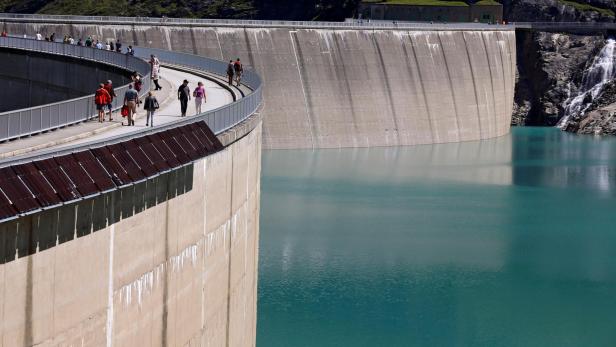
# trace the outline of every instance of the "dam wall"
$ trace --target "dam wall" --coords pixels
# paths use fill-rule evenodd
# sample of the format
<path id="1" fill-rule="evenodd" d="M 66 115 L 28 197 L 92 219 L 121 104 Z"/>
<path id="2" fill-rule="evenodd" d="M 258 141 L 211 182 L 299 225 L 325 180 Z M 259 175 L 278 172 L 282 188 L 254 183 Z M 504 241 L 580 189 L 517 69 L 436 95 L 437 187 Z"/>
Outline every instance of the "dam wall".
<path id="1" fill-rule="evenodd" d="M 270 27 L 207 25 L 151 25 L 140 23 L 129 25 L 110 22 L 80 22 L 64 23 L 6 19 L 1 24 L 10 34 L 31 36 L 39 32 L 48 35 L 55 31 L 57 37 L 68 33 L 77 38 L 91 36 L 100 40 L 120 40 L 126 45 L 148 46 L 196 54 L 227 61 L 239 57 L 262 76 L 264 82 L 263 141 L 264 148 L 324 148 L 410 145 L 478 140 L 501 136 L 509 132 L 513 102 L 516 67 L 515 33 L 513 28 L 493 26 L 482 29 L 459 29 L 443 30 L 352 28 L 346 29 L 321 27 L 311 28 L 287 26 Z"/>
<path id="2" fill-rule="evenodd" d="M 0 346 L 38 345 L 44 346 L 254 346 L 256 333 L 256 297 L 259 221 L 259 202 L 262 123 L 255 121 L 256 128 L 222 150 L 190 164 L 111 192 L 39 212 L 0 224 Z"/>
<path id="3" fill-rule="evenodd" d="M 130 71 L 109 65 L 64 56 L 39 53 L 14 49 L 1 48 L 0 53 L 0 83 L 4 86 L 0 90 L 0 112 L 37 106 L 92 94 L 103 81 L 112 80 L 117 87 L 128 84 L 130 80 Z"/>

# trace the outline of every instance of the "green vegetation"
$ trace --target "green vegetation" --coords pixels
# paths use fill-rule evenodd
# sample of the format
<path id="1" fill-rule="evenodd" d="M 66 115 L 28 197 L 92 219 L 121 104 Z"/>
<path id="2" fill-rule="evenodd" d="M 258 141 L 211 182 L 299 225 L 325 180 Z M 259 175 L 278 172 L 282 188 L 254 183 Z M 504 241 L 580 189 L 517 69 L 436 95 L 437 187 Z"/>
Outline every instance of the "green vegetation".
<path id="1" fill-rule="evenodd" d="M 494 0 L 480 0 L 475 3 L 477 5 L 485 5 L 483 6 L 490 5 L 500 5 L 502 4 Z"/>
<path id="2" fill-rule="evenodd" d="M 435 0 L 364 0 L 363 3 L 381 3 L 386 4 L 405 5 L 428 6 L 468 6 L 468 4 L 464 1 Z"/>
<path id="3" fill-rule="evenodd" d="M 599 13 L 604 16 L 610 17 L 614 17 L 615 15 L 614 11 L 610 9 L 600 8 L 586 3 L 582 3 L 574 1 L 568 0 L 558 0 L 558 2 L 564 5 L 571 6 L 575 8 L 577 10 L 582 12 L 587 11 L 594 11 Z"/>

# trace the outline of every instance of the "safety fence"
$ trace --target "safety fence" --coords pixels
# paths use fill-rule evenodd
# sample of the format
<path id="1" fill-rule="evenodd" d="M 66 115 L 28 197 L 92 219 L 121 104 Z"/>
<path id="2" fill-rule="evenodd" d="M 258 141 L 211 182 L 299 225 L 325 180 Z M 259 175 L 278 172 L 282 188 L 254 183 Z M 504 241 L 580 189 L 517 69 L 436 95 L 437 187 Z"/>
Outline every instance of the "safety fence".
<path id="1" fill-rule="evenodd" d="M 170 18 L 102 16 L 43 15 L 21 14 L 4 13 L 0 15 L 0 20 L 15 21 L 26 21 L 46 23 L 103 23 L 107 24 L 146 25 L 193 26 L 256 27 L 254 28 L 274 27 L 345 29 L 391 29 L 438 30 L 513 30 L 513 26 L 505 25 L 492 25 L 481 23 L 438 23 L 391 21 L 352 20 L 344 22 L 298 21 L 254 20 L 210 19 L 182 18 Z"/>
<path id="2" fill-rule="evenodd" d="M 55 157 L 90 149 L 108 146 L 132 139 L 139 138 L 199 122 L 205 122 L 212 132 L 217 135 L 224 132 L 245 120 L 256 112 L 261 104 L 262 96 L 262 81 L 259 75 L 251 70 L 245 69 L 242 80 L 243 84 L 251 89 L 250 93 L 232 103 L 207 111 L 195 116 L 178 118 L 177 120 L 152 128 L 146 127 L 120 135 L 112 136 L 83 143 L 39 151 L 19 157 L 7 158 L 0 161 L 0 167 L 4 167 L 39 160 Z M 216 60 L 185 53 L 174 52 L 143 47 L 135 47 L 135 58 L 146 64 L 149 70 L 149 64 L 138 58 L 149 59 L 152 54 L 156 55 L 163 65 L 168 64 L 182 66 L 212 74 L 224 76 L 226 71 L 226 63 Z M 148 78 L 144 78 L 144 83 L 150 79 L 148 70 Z M 62 45 L 74 48 L 74 46 L 60 43 Z M 149 86 L 143 90 L 149 90 Z"/>
<path id="3" fill-rule="evenodd" d="M 0 141 L 5 141 L 59 128 L 89 120 L 97 114 L 94 96 L 95 85 L 93 90 L 85 96 L 48 104 L 0 113 Z M 110 51 L 81 46 L 13 37 L 0 37 L 0 48 L 9 48 L 77 58 L 117 67 L 128 72 L 138 71 L 143 77 L 143 87 L 140 93 L 142 97 L 150 88 L 150 64 L 136 57 Z M 128 88 L 128 84 L 114 89 L 117 95 L 122 96 Z M 116 97 L 111 107 L 117 109 L 122 106 L 122 97 Z"/>

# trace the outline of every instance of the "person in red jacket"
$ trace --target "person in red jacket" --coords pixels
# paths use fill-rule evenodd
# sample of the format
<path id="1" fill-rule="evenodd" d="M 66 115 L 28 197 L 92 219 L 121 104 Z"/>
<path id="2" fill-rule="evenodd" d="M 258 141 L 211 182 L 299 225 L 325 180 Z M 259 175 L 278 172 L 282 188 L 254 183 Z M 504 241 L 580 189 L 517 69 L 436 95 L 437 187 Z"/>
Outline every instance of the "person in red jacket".
<path id="1" fill-rule="evenodd" d="M 100 84 L 98 89 L 96 90 L 95 97 L 95 102 L 98 113 L 99 122 L 104 122 L 105 110 L 111 102 L 111 97 L 108 91 L 105 89 L 104 84 Z"/>
<path id="2" fill-rule="evenodd" d="M 109 122 L 113 120 L 112 114 L 113 116 L 113 106 L 112 104 L 115 97 L 117 96 L 114 90 L 113 85 L 111 80 L 109 80 L 104 84 L 104 88 L 106 89 L 110 96 L 110 100 L 107 106 L 108 107 L 109 117 Z"/>

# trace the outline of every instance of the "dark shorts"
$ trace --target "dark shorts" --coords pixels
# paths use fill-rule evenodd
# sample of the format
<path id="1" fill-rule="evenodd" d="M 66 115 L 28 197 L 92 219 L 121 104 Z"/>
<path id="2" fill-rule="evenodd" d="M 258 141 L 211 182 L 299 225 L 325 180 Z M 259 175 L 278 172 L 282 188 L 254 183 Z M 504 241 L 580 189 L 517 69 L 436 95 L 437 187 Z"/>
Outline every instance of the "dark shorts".
<path id="1" fill-rule="evenodd" d="M 96 104 L 96 109 L 100 111 L 100 110 L 104 110 L 105 109 L 107 105 L 105 104 Z"/>
<path id="2" fill-rule="evenodd" d="M 107 107 L 109 111 L 111 111 L 113 107 L 112 103 L 110 103 L 105 106 Z"/>

